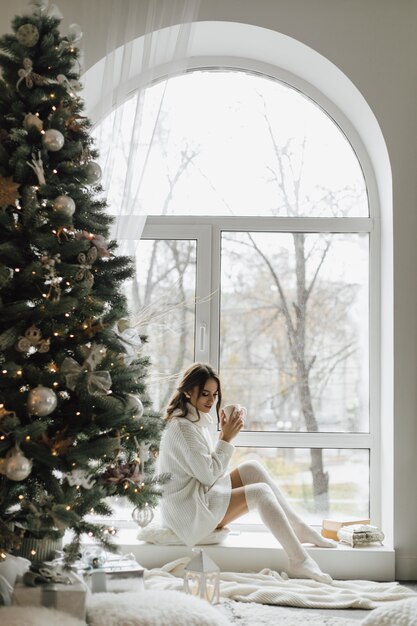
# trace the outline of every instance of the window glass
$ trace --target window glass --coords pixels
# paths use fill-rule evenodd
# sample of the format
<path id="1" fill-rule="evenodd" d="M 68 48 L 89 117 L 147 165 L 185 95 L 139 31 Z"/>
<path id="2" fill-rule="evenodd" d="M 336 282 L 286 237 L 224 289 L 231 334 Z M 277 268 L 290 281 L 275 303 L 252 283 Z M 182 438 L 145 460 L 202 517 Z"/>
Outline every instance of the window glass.
<path id="1" fill-rule="evenodd" d="M 369 252 L 368 234 L 223 232 L 221 250 L 221 291 L 220 366 L 227 402 L 239 402 L 247 407 L 246 429 L 251 430 L 362 432 L 369 430 L 368 277 Z"/>
<path id="2" fill-rule="evenodd" d="M 148 89 L 145 100 L 141 136 L 146 163 L 136 206 L 147 215 L 234 215 L 312 217 L 368 217 L 368 202 L 363 173 L 351 145 L 341 130 L 320 106 L 294 88 L 278 80 L 244 71 L 227 70 L 197 70 L 158 83 Z M 113 113 L 100 124 L 101 137 L 112 142 L 113 168 L 111 180 L 106 182 L 109 203 L 117 206 L 115 189 L 121 186 L 129 154 L 128 148 L 133 132 L 132 124 L 135 118 L 136 100 L 132 98 L 123 105 L 128 110 L 117 133 L 113 132 Z M 158 121 L 154 132 L 154 120 L 159 110 Z M 152 146 L 148 154 L 146 143 Z"/>
<path id="3" fill-rule="evenodd" d="M 130 323 L 139 329 L 140 333 L 146 335 L 148 340 L 142 347 L 143 353 L 149 355 L 151 363 L 148 390 L 155 410 L 160 411 L 164 408 L 173 390 L 173 381 L 181 370 L 194 360 L 194 340 L 196 288 L 196 256 L 197 246 L 195 240 L 160 239 L 143 239 L 139 241 L 124 241 L 122 251 L 133 256 L 136 263 L 136 277 L 125 284 L 129 305 Z"/>
<path id="4" fill-rule="evenodd" d="M 338 519 L 369 519 L 369 451 L 362 449 L 265 448 L 240 447 L 235 449 L 232 461 L 234 467 L 247 460 L 258 460 L 267 468 L 279 488 L 284 494 L 288 502 L 307 523 L 321 525 L 323 519 L 327 517 Z M 237 521 L 243 523 L 261 523 L 258 513 L 251 511 Z M 314 469 L 316 476 L 314 481 L 312 469 Z"/>

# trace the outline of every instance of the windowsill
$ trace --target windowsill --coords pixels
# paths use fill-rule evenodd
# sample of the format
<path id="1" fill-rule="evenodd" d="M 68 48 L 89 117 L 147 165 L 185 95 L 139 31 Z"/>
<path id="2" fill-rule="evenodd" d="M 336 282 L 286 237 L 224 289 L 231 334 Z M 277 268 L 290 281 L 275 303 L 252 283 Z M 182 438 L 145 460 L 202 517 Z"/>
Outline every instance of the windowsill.
<path id="1" fill-rule="evenodd" d="M 222 571 L 259 571 L 266 568 L 282 571 L 286 569 L 286 555 L 281 547 L 268 532 L 240 531 L 232 530 L 228 537 L 220 544 L 203 546 L 205 552 L 215 561 Z M 376 544 L 371 546 L 351 548 L 350 546 L 339 544 L 337 549 L 330 549 L 306 546 L 307 550 L 318 563 L 322 569 L 336 579 L 363 579 L 379 581 L 388 581 L 395 580 L 395 553 L 392 547 L 385 545 L 381 546 Z M 139 528 L 122 529 L 114 540 L 120 545 L 122 553 L 133 553 L 136 559 L 147 569 L 160 567 L 179 558 L 193 555 L 192 548 L 184 545 L 174 546 L 165 546 L 146 543 L 137 539 Z"/>

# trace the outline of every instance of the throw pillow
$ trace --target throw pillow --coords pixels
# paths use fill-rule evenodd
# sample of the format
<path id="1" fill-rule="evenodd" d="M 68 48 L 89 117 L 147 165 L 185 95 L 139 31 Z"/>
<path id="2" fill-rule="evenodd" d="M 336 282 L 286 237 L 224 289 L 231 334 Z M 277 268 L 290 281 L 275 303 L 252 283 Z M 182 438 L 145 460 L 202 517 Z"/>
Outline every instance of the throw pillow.
<path id="1" fill-rule="evenodd" d="M 87 609 L 87 621 L 90 626 L 226 626 L 231 626 L 229 620 L 217 609 L 206 601 L 179 591 L 167 590 L 151 590 L 140 593 L 129 592 L 121 594 L 105 593 L 93 594 L 89 599 Z"/>
<path id="2" fill-rule="evenodd" d="M 9 554 L 7 554 L 5 559 L 0 562 L 0 605 L 7 605 L 11 604 L 11 596 L 17 577 L 21 577 L 30 567 L 30 561 L 26 559 Z"/>

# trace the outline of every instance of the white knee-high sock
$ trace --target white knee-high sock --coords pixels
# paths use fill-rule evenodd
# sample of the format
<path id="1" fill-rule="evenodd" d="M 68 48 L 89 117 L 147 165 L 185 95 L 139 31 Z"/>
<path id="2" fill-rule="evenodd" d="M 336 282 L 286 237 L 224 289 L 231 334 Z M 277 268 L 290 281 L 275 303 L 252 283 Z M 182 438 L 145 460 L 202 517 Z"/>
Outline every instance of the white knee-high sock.
<path id="1" fill-rule="evenodd" d="M 248 508 L 252 510 L 257 509 L 263 522 L 281 544 L 289 559 L 288 576 L 296 578 L 308 578 L 325 583 L 331 583 L 332 580 L 330 576 L 322 572 L 314 560 L 307 554 L 290 525 L 287 517 L 269 485 L 265 483 L 253 483 L 245 486 L 245 495 Z"/>
<path id="2" fill-rule="evenodd" d="M 311 543 L 319 547 L 332 548 L 337 547 L 337 543 L 321 536 L 318 532 L 303 521 L 289 504 L 284 496 L 270 475 L 261 464 L 256 461 L 247 461 L 238 466 L 239 474 L 244 485 L 262 482 L 268 484 L 271 488 L 277 500 L 286 514 L 289 522 L 300 542 L 305 543 Z"/>

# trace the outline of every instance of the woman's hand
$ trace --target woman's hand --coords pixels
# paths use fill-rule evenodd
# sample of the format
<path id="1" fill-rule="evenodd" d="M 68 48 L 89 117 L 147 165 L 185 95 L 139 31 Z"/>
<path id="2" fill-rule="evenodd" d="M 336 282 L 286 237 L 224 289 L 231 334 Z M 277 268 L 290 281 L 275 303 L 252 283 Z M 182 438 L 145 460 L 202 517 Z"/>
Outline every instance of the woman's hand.
<path id="1" fill-rule="evenodd" d="M 241 411 L 235 408 L 229 418 L 227 418 L 222 408 L 221 411 L 220 422 L 221 430 L 220 434 L 219 439 L 229 442 L 238 435 L 244 424 Z"/>

